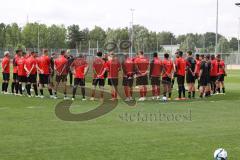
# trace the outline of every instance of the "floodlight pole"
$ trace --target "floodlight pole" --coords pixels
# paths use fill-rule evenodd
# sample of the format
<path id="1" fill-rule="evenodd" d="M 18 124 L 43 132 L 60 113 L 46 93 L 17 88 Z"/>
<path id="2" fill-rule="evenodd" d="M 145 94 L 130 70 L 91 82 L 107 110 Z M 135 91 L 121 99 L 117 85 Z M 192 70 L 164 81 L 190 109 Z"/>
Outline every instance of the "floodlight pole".
<path id="1" fill-rule="evenodd" d="M 133 27 L 134 17 L 134 13 L 135 9 L 130 9 L 131 13 L 132 13 L 132 17 L 131 28 L 131 50 L 130 57 L 133 57 L 133 45 L 134 31 Z"/>
<path id="2" fill-rule="evenodd" d="M 38 38 L 37 43 L 38 51 L 40 54 L 40 21 L 39 20 L 37 21 L 38 25 Z"/>
<path id="3" fill-rule="evenodd" d="M 240 16 L 238 19 L 239 22 L 238 23 L 238 53 L 240 53 Z M 240 7 L 240 3 L 235 3 L 236 6 Z"/>
<path id="4" fill-rule="evenodd" d="M 219 0 L 217 0 L 217 7 L 216 20 L 216 31 L 215 44 L 215 54 L 217 54 L 218 42 L 218 26 L 219 28 L 218 24 L 219 26 L 218 19 L 219 14 L 218 16 L 219 12 Z"/>

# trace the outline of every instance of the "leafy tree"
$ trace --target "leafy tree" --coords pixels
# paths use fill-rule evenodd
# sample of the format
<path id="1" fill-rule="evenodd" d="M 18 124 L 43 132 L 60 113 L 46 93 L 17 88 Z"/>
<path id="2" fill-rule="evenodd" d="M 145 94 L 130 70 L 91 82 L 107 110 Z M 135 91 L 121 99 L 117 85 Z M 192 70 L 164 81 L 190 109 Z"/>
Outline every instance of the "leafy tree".
<path id="1" fill-rule="evenodd" d="M 236 38 L 232 38 L 229 42 L 230 48 L 234 51 L 238 51 L 238 39 Z"/>

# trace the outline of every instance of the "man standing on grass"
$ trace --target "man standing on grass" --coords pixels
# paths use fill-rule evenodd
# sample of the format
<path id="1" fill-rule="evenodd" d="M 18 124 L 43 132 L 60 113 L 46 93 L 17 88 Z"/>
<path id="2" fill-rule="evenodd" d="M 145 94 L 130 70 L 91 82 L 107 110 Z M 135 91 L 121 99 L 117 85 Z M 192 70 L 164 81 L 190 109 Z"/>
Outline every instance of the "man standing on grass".
<path id="1" fill-rule="evenodd" d="M 200 98 L 204 98 L 203 97 L 205 93 L 205 97 L 209 97 L 210 95 L 210 74 L 211 68 L 210 55 L 208 55 L 202 60 L 201 64 L 199 77 L 200 81 Z"/>
<path id="2" fill-rule="evenodd" d="M 42 55 L 38 58 L 37 63 L 37 68 L 39 75 L 39 86 L 40 90 L 41 98 L 44 98 L 43 91 L 43 90 L 45 83 L 48 87 L 48 89 L 50 96 L 50 98 L 54 98 L 53 95 L 52 89 L 50 85 L 49 84 L 50 68 L 50 59 L 48 55 L 48 50 L 44 50 Z"/>
<path id="3" fill-rule="evenodd" d="M 18 88 L 19 84 L 18 77 L 18 72 L 17 63 L 16 63 L 18 59 L 19 59 L 22 54 L 22 50 L 16 50 L 16 53 L 13 59 L 13 78 L 12 82 L 11 87 L 12 94 L 18 94 Z"/>
<path id="4" fill-rule="evenodd" d="M 210 78 L 211 88 L 212 94 L 215 94 L 216 92 L 216 84 L 218 72 L 218 63 L 216 59 L 215 60 L 215 55 L 211 55 L 211 65 Z"/>
<path id="5" fill-rule="evenodd" d="M 54 68 L 56 72 L 56 80 L 55 91 L 54 95 L 55 97 L 53 98 L 57 99 L 57 91 L 60 84 L 61 83 L 63 84 L 64 90 L 64 100 L 67 100 L 68 99 L 67 94 L 67 78 L 68 72 L 67 68 L 68 62 L 67 58 L 66 51 L 63 50 L 59 56 L 59 57 L 55 59 L 54 64 Z"/>
<path id="6" fill-rule="evenodd" d="M 135 64 L 137 78 L 136 79 L 136 85 L 139 86 L 140 92 L 140 96 L 139 101 L 145 101 L 146 99 L 147 92 L 148 78 L 149 59 L 144 56 L 144 52 L 143 51 L 139 51 L 138 53 L 138 57 L 136 57 L 134 62 Z"/>
<path id="7" fill-rule="evenodd" d="M 7 50 L 5 53 L 4 51 L 4 58 L 2 60 L 2 73 L 3 77 L 2 88 L 2 93 L 4 94 L 8 94 L 8 85 L 10 78 L 10 54 Z"/>
<path id="8" fill-rule="evenodd" d="M 75 78 L 74 78 L 73 95 L 72 100 L 75 100 L 75 97 L 78 85 L 80 86 L 82 95 L 82 100 L 84 101 L 86 100 L 85 95 L 85 76 L 87 73 L 88 69 L 88 65 L 86 59 L 84 59 L 83 55 L 81 55 L 75 59 L 74 60 L 71 65 L 71 73 L 73 73 L 73 74 Z"/>
<path id="9" fill-rule="evenodd" d="M 104 88 L 105 83 L 104 82 L 104 75 L 106 70 L 105 65 L 106 62 L 102 59 L 103 53 L 99 51 L 98 53 L 97 51 L 97 56 L 94 58 L 92 67 L 93 71 L 93 81 L 92 83 L 93 87 L 91 100 L 95 100 L 95 96 L 97 87 L 98 85 L 100 89 L 100 96 L 101 100 L 103 100 Z"/>
<path id="10" fill-rule="evenodd" d="M 224 81 L 226 74 L 227 76 L 225 68 L 225 63 L 223 59 L 221 59 L 221 55 L 217 55 L 218 69 L 218 75 L 217 82 L 218 86 L 217 84 L 217 89 L 218 93 L 221 93 L 221 89 L 222 89 L 222 93 L 225 94 L 225 88 Z"/>
<path id="11" fill-rule="evenodd" d="M 18 87 L 20 94 L 21 97 L 23 94 L 23 84 L 26 84 L 27 80 L 27 74 L 24 68 L 25 63 L 26 59 L 26 54 L 27 53 L 23 52 L 19 59 L 16 61 L 18 73 L 19 86 Z"/>
<path id="12" fill-rule="evenodd" d="M 108 62 L 107 60 L 105 67 L 106 65 L 106 69 L 108 73 L 108 85 L 110 85 L 111 89 L 112 100 L 111 98 L 112 102 L 113 101 L 117 99 L 118 91 L 118 80 L 119 72 L 121 68 L 120 62 L 119 61 L 116 55 L 112 52 L 111 52 L 108 58 Z"/>
<path id="13" fill-rule="evenodd" d="M 186 79 L 188 87 L 188 97 L 189 99 L 194 98 L 195 98 L 195 72 L 196 62 L 192 55 L 192 51 L 188 51 L 187 53 L 187 57 L 188 56 L 186 60 L 187 62 L 187 68 Z"/>
<path id="14" fill-rule="evenodd" d="M 37 80 L 37 67 L 36 67 L 37 65 L 36 54 L 35 52 L 31 52 L 31 53 L 30 57 L 26 58 L 24 66 L 24 68 L 27 74 L 27 83 L 26 88 L 28 96 L 31 97 L 31 85 L 33 85 L 34 90 L 36 98 L 37 97 L 38 97 Z"/>
<path id="15" fill-rule="evenodd" d="M 171 94 L 172 86 L 172 81 L 173 77 L 174 67 L 172 60 L 169 59 L 169 55 L 170 54 L 166 53 L 164 55 L 164 60 L 162 62 L 162 82 L 164 90 L 163 92 L 163 96 L 166 100 L 167 98 L 167 93 L 168 95 L 168 100 L 172 100 L 171 99 L 172 92 Z"/>
<path id="16" fill-rule="evenodd" d="M 158 53 L 156 52 L 154 53 L 153 54 L 153 59 L 150 64 L 150 76 L 149 76 L 151 80 L 152 90 L 152 97 L 153 95 L 152 99 L 155 100 L 155 99 L 158 100 L 160 99 L 160 78 L 162 70 L 162 62 L 158 56 Z"/>
<path id="17" fill-rule="evenodd" d="M 200 68 L 201 66 L 201 58 L 199 54 L 196 54 L 195 59 L 196 63 L 195 72 L 195 77 L 198 81 L 198 84 L 197 88 L 199 91 L 200 85 L 198 78 L 199 79 Z"/>
<path id="18" fill-rule="evenodd" d="M 133 100 L 133 89 L 134 73 L 135 69 L 134 68 L 134 63 L 133 58 L 129 57 L 129 55 L 127 54 L 125 54 L 124 60 L 122 64 L 123 76 L 123 80 L 122 85 L 124 86 L 124 90 L 126 98 L 126 102 Z"/>
<path id="19" fill-rule="evenodd" d="M 185 85 L 184 87 L 185 80 L 186 66 L 186 62 L 184 58 L 183 57 L 183 53 L 184 52 L 180 51 L 178 53 L 179 58 L 176 59 L 175 65 L 177 77 L 178 89 L 178 98 L 175 99 L 178 100 L 186 100 L 185 95 Z"/>

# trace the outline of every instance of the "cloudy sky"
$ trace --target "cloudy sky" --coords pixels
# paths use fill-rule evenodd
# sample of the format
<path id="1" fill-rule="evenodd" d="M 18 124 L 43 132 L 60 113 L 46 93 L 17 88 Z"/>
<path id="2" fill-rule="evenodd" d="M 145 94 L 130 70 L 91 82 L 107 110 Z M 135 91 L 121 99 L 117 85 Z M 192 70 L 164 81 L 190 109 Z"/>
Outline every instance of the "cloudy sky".
<path id="1" fill-rule="evenodd" d="M 1 0 L 0 11 L 0 22 L 8 23 L 17 22 L 21 25 L 25 24 L 28 18 L 30 22 L 41 20 L 41 23 L 52 24 L 63 24 L 67 26 L 71 24 L 79 24 L 81 28 L 87 27 L 92 28 L 96 25 L 100 26 L 104 28 L 110 27 L 114 28 L 130 26 L 131 16 L 130 8 L 135 8 L 134 17 L 134 24 L 141 24 L 154 31 L 171 31 L 177 35 L 191 32 L 196 33 L 196 32 L 201 33 L 208 31 L 215 31 L 216 4 L 216 0 L 20 0 Z M 240 17 L 240 7 L 236 7 L 234 3 L 240 0 L 219 0 L 219 32 L 228 37 L 237 36 L 238 30 L 238 17 Z"/>

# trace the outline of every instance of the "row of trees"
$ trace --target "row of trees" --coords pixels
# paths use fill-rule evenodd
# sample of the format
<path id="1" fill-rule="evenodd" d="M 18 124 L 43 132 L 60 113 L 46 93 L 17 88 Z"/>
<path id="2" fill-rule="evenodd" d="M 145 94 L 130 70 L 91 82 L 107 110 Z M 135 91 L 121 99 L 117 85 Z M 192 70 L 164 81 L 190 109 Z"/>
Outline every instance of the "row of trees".
<path id="1" fill-rule="evenodd" d="M 15 48 L 19 47 L 32 48 L 77 48 L 81 50 L 88 50 L 88 48 L 103 48 L 107 42 L 113 42 L 118 43 L 123 40 L 129 40 L 132 30 L 128 28 L 123 28 L 113 29 L 109 28 L 105 30 L 100 27 L 96 26 L 94 29 L 90 30 L 87 28 L 80 28 L 79 25 L 73 25 L 66 27 L 62 25 L 54 25 L 48 26 L 44 24 L 34 23 L 28 23 L 21 28 L 17 23 L 8 24 L 0 23 L 0 48 Z M 184 51 L 191 49 L 201 53 L 205 52 L 207 53 L 214 52 L 215 48 L 215 33 L 209 32 L 202 34 L 195 34 L 191 33 L 177 36 L 170 32 L 154 32 L 149 30 L 145 27 L 140 25 L 134 25 L 133 32 L 134 30 L 134 50 L 143 50 L 147 52 L 157 51 L 163 51 L 162 45 L 173 45 L 180 44 L 180 48 Z M 238 42 L 237 38 L 231 38 L 229 41 L 225 36 L 219 35 L 218 51 L 223 53 L 236 52 L 238 49 Z"/>

